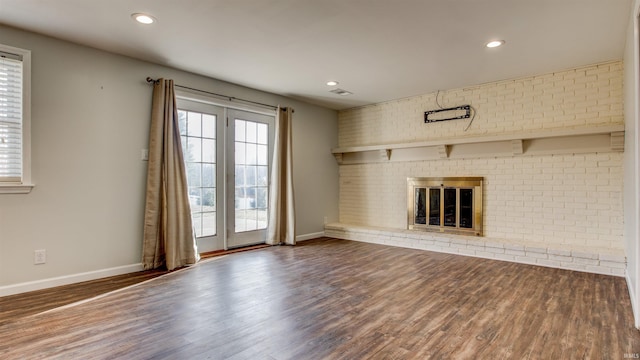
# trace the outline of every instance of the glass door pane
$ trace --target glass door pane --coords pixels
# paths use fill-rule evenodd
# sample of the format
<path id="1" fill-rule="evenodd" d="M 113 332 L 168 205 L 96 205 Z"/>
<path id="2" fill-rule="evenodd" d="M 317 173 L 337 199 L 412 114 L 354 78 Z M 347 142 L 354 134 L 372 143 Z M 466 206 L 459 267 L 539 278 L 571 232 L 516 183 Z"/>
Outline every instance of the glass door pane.
<path id="1" fill-rule="evenodd" d="M 415 196 L 416 197 L 415 202 L 415 218 L 414 220 L 415 224 L 426 224 L 426 188 L 415 188 L 416 193 Z"/>
<path id="2" fill-rule="evenodd" d="M 223 217 L 221 213 L 225 207 L 218 207 L 218 200 L 223 189 L 217 184 L 222 184 L 224 174 L 218 171 L 222 162 L 223 140 L 219 135 L 224 135 L 224 109 L 213 105 L 194 102 L 178 98 L 178 117 L 182 148 L 186 171 L 192 221 L 199 251 L 203 252 L 216 250 L 222 248 L 224 243 L 224 235 L 221 231 Z"/>
<path id="3" fill-rule="evenodd" d="M 234 119 L 235 123 L 235 211 L 235 232 L 241 232 L 266 229 L 267 225 L 268 183 L 268 136 L 268 125 L 240 119 Z"/>
<path id="4" fill-rule="evenodd" d="M 441 192 L 440 188 L 429 188 L 429 225 L 433 225 L 438 226 L 441 224 L 441 208 L 440 210 L 441 202 Z"/>
<path id="5" fill-rule="evenodd" d="M 229 193 L 228 230 L 228 247 L 235 247 L 264 242 L 268 223 L 267 214 L 269 199 L 268 189 L 269 179 L 269 169 L 272 150 L 273 128 L 274 118 L 259 114 L 230 110 L 228 118 L 229 124 L 229 147 L 228 168 L 232 170 L 230 185 L 234 188 Z"/>
<path id="6" fill-rule="evenodd" d="M 460 189 L 460 208 L 459 206 L 460 217 L 459 226 L 462 228 L 473 228 L 473 189 Z"/>
<path id="7" fill-rule="evenodd" d="M 456 227 L 456 188 L 444 188 L 444 200 L 443 198 L 444 205 L 444 226 L 452 227 Z"/>

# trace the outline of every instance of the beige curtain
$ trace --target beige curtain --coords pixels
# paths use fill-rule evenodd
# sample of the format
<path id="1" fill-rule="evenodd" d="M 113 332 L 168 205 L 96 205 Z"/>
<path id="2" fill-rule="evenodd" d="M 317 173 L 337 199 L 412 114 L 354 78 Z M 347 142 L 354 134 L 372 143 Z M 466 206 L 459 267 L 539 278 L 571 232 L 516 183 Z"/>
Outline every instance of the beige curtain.
<path id="1" fill-rule="evenodd" d="M 267 232 L 267 244 L 275 245 L 284 243 L 285 244 L 295 245 L 295 218 L 292 158 L 292 119 L 293 109 L 289 107 L 285 108 L 278 107 L 276 117 L 274 148 L 270 186 L 269 222 Z"/>
<path id="2" fill-rule="evenodd" d="M 181 145 L 173 80 L 159 79 L 154 83 L 150 135 L 144 227 L 143 248 L 143 269 L 153 269 L 165 265 L 168 270 L 196 263 L 200 259 L 197 251 L 191 217 L 185 168 Z"/>

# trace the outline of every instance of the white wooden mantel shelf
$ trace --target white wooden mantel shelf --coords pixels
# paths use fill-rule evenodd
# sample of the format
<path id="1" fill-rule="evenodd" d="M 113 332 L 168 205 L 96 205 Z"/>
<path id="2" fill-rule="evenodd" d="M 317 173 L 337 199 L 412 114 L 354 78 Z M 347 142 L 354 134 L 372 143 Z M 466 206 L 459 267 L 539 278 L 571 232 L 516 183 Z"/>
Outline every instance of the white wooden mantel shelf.
<path id="1" fill-rule="evenodd" d="M 603 152 L 624 152 L 624 125 L 597 126 L 585 128 L 555 129 L 545 131 L 498 135 L 435 140 L 429 141 L 335 148 L 331 150 L 339 164 L 356 164 L 376 162 L 434 160 L 441 159 L 457 159 L 472 158 L 561 154 Z"/>

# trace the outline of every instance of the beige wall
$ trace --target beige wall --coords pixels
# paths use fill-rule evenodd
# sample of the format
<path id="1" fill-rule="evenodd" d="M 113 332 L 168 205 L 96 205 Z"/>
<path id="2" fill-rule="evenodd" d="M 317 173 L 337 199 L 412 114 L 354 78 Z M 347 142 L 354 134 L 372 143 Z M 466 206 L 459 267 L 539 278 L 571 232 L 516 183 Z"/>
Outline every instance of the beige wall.
<path id="1" fill-rule="evenodd" d="M 426 176 L 485 176 L 485 235 L 494 239 L 519 240 L 556 248 L 603 249 L 623 249 L 623 213 L 622 197 L 623 157 L 621 152 L 459 159 L 423 161 L 389 162 L 340 166 L 340 223 L 401 229 L 406 227 L 406 178 Z M 339 112 L 339 143 L 341 147 L 422 141 L 442 139 L 535 132 L 553 129 L 583 128 L 601 125 L 618 125 L 623 123 L 622 80 L 623 62 L 612 62 L 548 74 L 423 95 Z M 456 120 L 425 124 L 423 120 L 424 111 L 438 108 L 435 96 L 443 107 L 471 104 L 478 112 L 468 131 L 464 131 L 470 120 Z"/>
<path id="2" fill-rule="evenodd" d="M 28 195 L 0 195 L 0 295 L 11 286 L 58 277 L 67 277 L 71 280 L 84 278 L 74 276 L 82 274 L 92 277 L 109 274 L 109 270 L 126 271 L 133 269 L 140 263 L 146 163 L 140 160 L 141 149 L 147 148 L 151 95 L 151 87 L 144 81 L 147 76 L 173 78 L 178 84 L 266 103 L 294 107 L 294 158 L 298 235 L 322 232 L 325 215 L 334 222 L 338 216 L 338 168 L 330 152 L 337 144 L 337 115 L 335 111 L 177 70 L 10 28 L 0 26 L 0 40 L 3 44 L 32 50 L 32 170 L 35 189 Z M 33 265 L 34 249 L 47 249 L 46 265 Z"/>

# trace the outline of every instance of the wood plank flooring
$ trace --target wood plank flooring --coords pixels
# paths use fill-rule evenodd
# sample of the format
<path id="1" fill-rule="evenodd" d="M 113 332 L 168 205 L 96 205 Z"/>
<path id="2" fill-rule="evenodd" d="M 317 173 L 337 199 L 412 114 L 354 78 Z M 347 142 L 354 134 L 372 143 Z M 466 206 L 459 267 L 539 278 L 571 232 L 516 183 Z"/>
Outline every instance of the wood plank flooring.
<path id="1" fill-rule="evenodd" d="M 0 325 L 10 320 L 47 311 L 52 309 L 88 299 L 123 288 L 144 282 L 167 273 L 169 271 L 158 269 L 109 277 L 62 286 L 9 296 L 0 297 Z M 202 259 L 204 259 L 268 247 L 270 245 L 254 245 L 234 249 L 214 251 L 200 254 Z"/>
<path id="2" fill-rule="evenodd" d="M 0 297 L 0 326 L 9 321 L 18 319 L 25 316 L 34 315 L 49 310 L 91 298 L 149 280 L 167 273 L 167 271 L 159 270 L 152 270 L 129 274 L 121 275 L 52 288 L 14 295 L 2 297 Z"/>
<path id="3" fill-rule="evenodd" d="M 80 304 L 43 313 L 12 317 L 0 325 L 0 359 L 379 359 L 622 359 L 640 353 L 640 333 L 635 330 L 625 280 L 621 278 L 370 244 L 325 238 L 301 243 L 295 247 L 279 246 L 208 259 L 193 267 L 163 275 L 152 280 Z"/>

